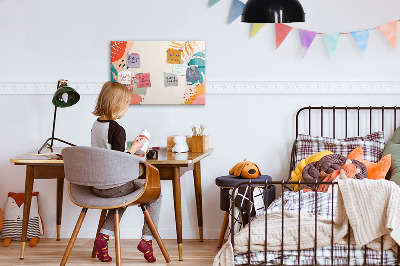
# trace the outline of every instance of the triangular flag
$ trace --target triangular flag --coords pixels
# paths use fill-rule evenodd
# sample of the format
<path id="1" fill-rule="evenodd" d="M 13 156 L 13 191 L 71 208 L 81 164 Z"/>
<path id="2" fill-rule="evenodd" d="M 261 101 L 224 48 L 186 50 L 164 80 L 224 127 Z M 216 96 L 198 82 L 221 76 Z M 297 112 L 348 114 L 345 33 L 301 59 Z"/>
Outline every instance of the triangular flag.
<path id="1" fill-rule="evenodd" d="M 251 38 L 253 38 L 266 23 L 252 23 L 252 31 Z"/>
<path id="2" fill-rule="evenodd" d="M 357 31 L 351 32 L 351 33 L 353 37 L 360 49 L 363 55 L 365 54 L 368 44 L 369 37 L 370 33 L 370 29 L 365 29 L 367 30 Z"/>
<path id="3" fill-rule="evenodd" d="M 307 52 L 315 37 L 317 33 L 317 32 L 310 31 L 299 29 L 300 43 L 301 41 L 302 51 L 302 57 L 304 58 Z"/>
<path id="4" fill-rule="evenodd" d="M 276 49 L 278 49 L 278 48 L 290 32 L 292 29 L 293 28 L 284 24 L 279 23 L 275 23 L 276 41 Z"/>
<path id="5" fill-rule="evenodd" d="M 339 41 L 340 38 L 342 34 L 338 33 L 325 33 L 323 35 L 328 51 L 331 57 L 332 58 L 337 48 Z"/>
<path id="6" fill-rule="evenodd" d="M 234 0 L 231 12 L 231 17 L 230 15 L 229 23 L 231 23 L 235 20 L 241 15 L 245 4 L 242 2 L 238 0 Z"/>
<path id="7" fill-rule="evenodd" d="M 398 21 L 392 21 L 394 22 L 387 23 L 378 27 L 383 34 L 394 49 L 396 50 L 397 46 L 397 37 L 398 25 Z"/>
<path id="8" fill-rule="evenodd" d="M 221 0 L 210 0 L 209 7 L 213 6 L 215 4 Z"/>

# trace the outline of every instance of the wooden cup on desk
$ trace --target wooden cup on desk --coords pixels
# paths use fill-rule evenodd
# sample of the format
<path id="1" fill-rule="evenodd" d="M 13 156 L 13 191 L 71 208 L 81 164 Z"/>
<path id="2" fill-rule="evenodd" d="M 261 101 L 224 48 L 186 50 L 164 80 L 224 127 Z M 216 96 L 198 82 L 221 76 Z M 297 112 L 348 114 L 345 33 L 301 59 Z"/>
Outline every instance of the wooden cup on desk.
<path id="1" fill-rule="evenodd" d="M 207 135 L 203 135 L 201 136 L 192 136 L 191 147 L 192 145 L 191 150 L 193 152 L 204 152 L 208 150 L 209 148 L 209 136 Z"/>

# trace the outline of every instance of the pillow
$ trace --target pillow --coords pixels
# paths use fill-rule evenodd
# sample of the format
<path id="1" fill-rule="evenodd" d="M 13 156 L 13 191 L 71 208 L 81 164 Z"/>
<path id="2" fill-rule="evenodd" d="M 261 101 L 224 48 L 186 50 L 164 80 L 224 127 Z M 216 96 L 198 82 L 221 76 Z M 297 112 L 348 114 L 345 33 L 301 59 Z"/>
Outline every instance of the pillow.
<path id="1" fill-rule="evenodd" d="M 296 165 L 303 159 L 311 155 L 324 150 L 328 150 L 336 154 L 340 154 L 346 156 L 353 150 L 358 146 L 362 147 L 364 151 L 364 159 L 371 162 L 378 162 L 381 157 L 384 147 L 384 135 L 383 131 L 377 131 L 379 132 L 372 133 L 363 137 L 354 137 L 342 139 L 335 139 L 327 137 L 321 137 L 299 134 L 296 140 L 296 145 L 295 149 L 296 153 L 295 164 Z"/>
<path id="2" fill-rule="evenodd" d="M 387 143 L 383 152 L 383 156 L 389 154 L 391 154 L 391 167 L 388 174 L 390 176 L 390 180 L 395 182 L 396 184 L 400 185 L 400 127 L 398 128 L 397 128 L 393 135 L 392 139 Z"/>
<path id="3" fill-rule="evenodd" d="M 363 159 L 363 151 L 361 147 L 362 146 L 359 146 L 353 150 L 348 156 L 349 157 L 346 158 L 353 159 L 360 161 L 366 165 L 368 172 L 368 179 L 372 179 L 376 180 L 380 179 L 384 179 L 389 170 L 389 169 L 391 165 L 391 154 L 388 154 L 383 157 L 379 162 L 375 163 L 368 161 Z"/>

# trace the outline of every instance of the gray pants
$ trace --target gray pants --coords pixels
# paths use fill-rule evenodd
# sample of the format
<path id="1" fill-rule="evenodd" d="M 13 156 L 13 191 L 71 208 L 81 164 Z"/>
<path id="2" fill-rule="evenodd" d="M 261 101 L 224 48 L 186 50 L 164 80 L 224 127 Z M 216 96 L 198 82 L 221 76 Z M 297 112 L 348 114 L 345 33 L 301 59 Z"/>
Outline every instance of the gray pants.
<path id="1" fill-rule="evenodd" d="M 137 190 L 142 188 L 144 186 L 144 182 L 140 182 L 133 180 L 121 186 L 107 189 L 98 189 L 93 187 L 93 194 L 99 197 L 108 198 L 119 197 L 127 195 Z M 102 233 L 110 236 L 114 236 L 114 219 L 115 209 L 110 209 L 112 210 L 108 210 L 105 221 L 101 229 L 100 233 Z M 162 195 L 160 194 L 159 198 L 154 202 L 150 204 L 145 204 L 153 220 L 156 227 L 158 228 L 159 218 L 162 201 Z M 151 240 L 153 235 L 149 226 L 145 220 L 144 225 L 142 231 L 142 239 Z M 121 219 L 127 207 L 121 207 L 123 208 L 118 208 L 119 218 Z"/>

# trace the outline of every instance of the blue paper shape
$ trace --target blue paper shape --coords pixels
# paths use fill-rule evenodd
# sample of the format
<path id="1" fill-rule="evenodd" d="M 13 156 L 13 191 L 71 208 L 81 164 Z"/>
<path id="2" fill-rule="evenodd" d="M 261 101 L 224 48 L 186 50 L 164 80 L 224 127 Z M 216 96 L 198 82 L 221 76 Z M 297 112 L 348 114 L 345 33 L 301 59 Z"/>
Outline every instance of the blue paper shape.
<path id="1" fill-rule="evenodd" d="M 243 10 L 245 5 L 244 3 L 238 0 L 234 0 L 233 3 L 231 14 L 229 21 L 229 23 L 231 23 L 235 20 L 240 16 L 241 16 Z"/>
<path id="2" fill-rule="evenodd" d="M 198 68 L 197 65 L 196 67 L 195 65 L 193 70 L 190 66 L 190 68 L 187 68 L 186 75 L 187 82 L 191 82 L 198 81 L 200 80 Z"/>
<path id="3" fill-rule="evenodd" d="M 370 33 L 370 29 L 365 29 L 367 30 L 357 31 L 351 32 L 352 35 L 363 55 L 364 55 L 366 51 L 368 44 L 369 37 Z"/>
<path id="4" fill-rule="evenodd" d="M 136 53 L 134 54 L 127 54 L 126 61 L 128 69 L 129 68 L 140 68 L 140 55 Z"/>

